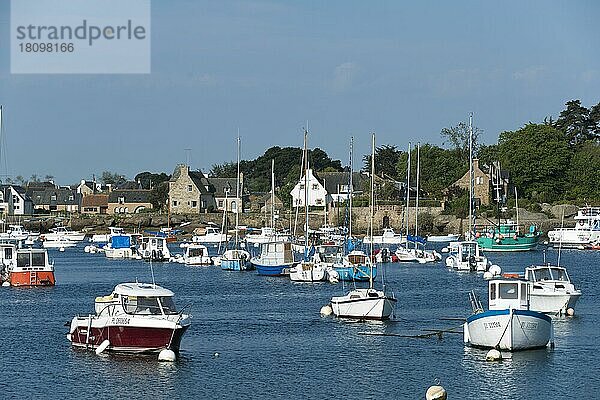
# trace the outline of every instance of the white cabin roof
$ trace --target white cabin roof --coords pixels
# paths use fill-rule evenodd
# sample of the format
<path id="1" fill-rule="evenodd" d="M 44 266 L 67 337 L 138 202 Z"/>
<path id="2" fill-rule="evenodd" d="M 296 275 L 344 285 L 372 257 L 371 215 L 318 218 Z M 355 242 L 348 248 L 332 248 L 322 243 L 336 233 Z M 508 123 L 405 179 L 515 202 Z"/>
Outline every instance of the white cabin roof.
<path id="1" fill-rule="evenodd" d="M 125 283 L 119 284 L 115 287 L 114 292 L 120 295 L 130 296 L 151 297 L 170 297 L 175 296 L 173 292 L 160 286 L 147 283 L 139 283 Z"/>

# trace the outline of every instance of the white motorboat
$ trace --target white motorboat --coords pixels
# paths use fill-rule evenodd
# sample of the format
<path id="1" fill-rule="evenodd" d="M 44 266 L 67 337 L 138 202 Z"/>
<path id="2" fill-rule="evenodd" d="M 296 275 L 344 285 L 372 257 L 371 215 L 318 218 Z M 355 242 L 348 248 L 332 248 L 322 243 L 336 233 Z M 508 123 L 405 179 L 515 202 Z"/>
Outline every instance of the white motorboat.
<path id="1" fill-rule="evenodd" d="M 394 305 L 397 301 L 393 295 L 389 296 L 382 290 L 375 290 L 374 285 L 373 273 L 374 265 L 371 261 L 369 267 L 370 271 L 368 288 L 357 288 L 342 296 L 332 296 L 330 304 L 334 315 L 340 318 L 355 318 L 361 320 L 369 319 L 382 320 L 389 319 L 394 310 Z M 374 133 L 372 137 L 371 168 L 371 187 L 369 235 L 372 239 L 373 233 L 374 203 L 375 151 L 375 137 Z M 373 254 L 372 240 L 370 253 Z"/>
<path id="2" fill-rule="evenodd" d="M 530 310 L 528 296 L 528 283 L 520 280 L 491 280 L 489 284 L 489 311 L 484 311 L 479 301 L 473 293 L 470 294 L 474 314 L 467 318 L 463 328 L 464 342 L 474 347 L 493 348 L 500 350 L 515 351 L 546 347 L 553 338 L 552 320 L 546 314 Z"/>
<path id="3" fill-rule="evenodd" d="M 71 230 L 64 226 L 58 226 L 55 228 L 51 228 L 49 233 L 39 236 L 44 238 L 43 240 L 55 241 L 61 238 L 68 239 L 68 240 L 76 242 L 84 240 L 86 234 L 81 232 Z"/>
<path id="4" fill-rule="evenodd" d="M 328 266 L 312 261 L 303 261 L 289 268 L 290 280 L 295 281 L 309 282 L 313 282 L 322 281 L 326 279 Z"/>
<path id="5" fill-rule="evenodd" d="M 460 236 L 459 234 L 448 234 L 446 235 L 431 235 L 427 236 L 427 242 L 433 242 L 437 243 L 446 242 L 453 242 L 459 240 Z"/>
<path id="6" fill-rule="evenodd" d="M 53 240 L 47 240 L 47 239 L 43 241 L 42 246 L 47 249 L 56 249 L 74 247 L 77 245 L 77 242 L 71 240 L 63 237 Z"/>
<path id="7" fill-rule="evenodd" d="M 429 251 L 421 248 L 409 248 L 402 246 L 398 246 L 394 254 L 395 254 L 399 262 L 409 262 L 423 264 L 432 262 L 436 262 L 441 260 L 441 256 L 438 252 L 434 250 Z"/>
<path id="8" fill-rule="evenodd" d="M 111 237 L 118 235 L 125 235 L 124 228 L 118 227 L 109 227 L 110 232 L 106 234 L 95 234 L 90 238 L 90 242 L 97 243 L 107 243 L 109 242 Z"/>
<path id="9" fill-rule="evenodd" d="M 197 244 L 191 244 L 187 246 L 183 257 L 183 262 L 188 265 L 210 265 L 212 262 L 207 248 L 205 245 Z"/>
<path id="10" fill-rule="evenodd" d="M 207 226 L 204 235 L 195 235 L 191 238 L 193 243 L 206 244 L 216 244 L 223 243 L 228 241 L 228 236 L 226 233 L 222 233 L 220 229 L 214 226 Z"/>
<path id="11" fill-rule="evenodd" d="M 406 239 L 400 234 L 396 234 L 392 228 L 384 228 L 382 235 L 375 235 L 372 239 L 368 236 L 364 238 L 363 242 L 366 244 L 370 244 L 370 243 L 382 245 L 384 244 L 389 245 L 397 245 L 406 242 Z"/>
<path id="12" fill-rule="evenodd" d="M 581 291 L 576 289 L 569 277 L 565 268 L 548 264 L 543 266 L 530 266 L 525 269 L 525 279 L 529 284 L 529 309 L 540 312 L 565 315 L 574 313 L 574 308 L 576 303 L 581 295 Z"/>
<path id="13" fill-rule="evenodd" d="M 20 225 L 9 225 L 9 229 L 6 232 L 0 233 L 0 240 L 13 240 L 18 241 L 31 240 L 35 240 L 39 237 L 39 233 L 33 233 L 26 230 Z"/>
<path id="14" fill-rule="evenodd" d="M 138 241 L 138 245 L 137 250 L 138 254 L 145 260 L 160 261 L 169 261 L 171 257 L 170 251 L 167 246 L 167 241 L 166 237 L 152 236 L 142 236 Z"/>
<path id="15" fill-rule="evenodd" d="M 165 349 L 178 353 L 182 337 L 191 324 L 190 315 L 177 311 L 173 298 L 173 292 L 154 284 L 140 283 L 135 283 L 123 283 L 116 286 L 112 294 L 95 298 L 95 314 L 84 316 L 76 316 L 72 319 L 67 337 L 74 347 L 84 348 L 89 350 L 131 353 L 157 353 Z"/>
<path id="16" fill-rule="evenodd" d="M 136 248 L 138 235 L 122 234 L 124 235 L 115 235 L 109 238 L 109 242 L 102 248 L 107 258 L 116 259 L 124 259 L 140 257 L 138 256 Z"/>
<path id="17" fill-rule="evenodd" d="M 260 233 L 251 233 L 245 236 L 245 241 L 250 244 L 257 246 L 260 244 L 272 242 L 290 242 L 291 240 L 290 235 L 287 233 L 276 232 L 275 228 L 267 227 L 260 228 Z"/>
<path id="18" fill-rule="evenodd" d="M 574 218 L 576 222 L 575 227 L 571 228 L 565 228 L 563 227 L 554 229 L 548 232 L 549 244 L 556 247 L 577 248 L 583 248 L 596 242 L 600 241 L 600 207 L 585 207 L 578 210 L 577 214 Z"/>
<path id="19" fill-rule="evenodd" d="M 488 270 L 491 265 L 490 261 L 484 256 L 479 244 L 475 241 L 465 241 L 461 242 L 453 242 L 448 246 L 449 254 L 445 261 L 448 268 L 452 268 L 461 271 L 471 271 L 484 272 Z"/>

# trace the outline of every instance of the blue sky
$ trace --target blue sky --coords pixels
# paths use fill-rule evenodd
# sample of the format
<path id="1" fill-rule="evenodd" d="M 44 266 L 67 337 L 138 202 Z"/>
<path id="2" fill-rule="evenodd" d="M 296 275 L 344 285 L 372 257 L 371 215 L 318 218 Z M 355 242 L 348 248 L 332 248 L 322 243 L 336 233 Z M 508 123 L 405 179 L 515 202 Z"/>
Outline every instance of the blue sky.
<path id="1" fill-rule="evenodd" d="M 551 114 L 556 117 L 567 100 L 580 99 L 586 107 L 600 102 L 600 53 L 598 49 L 600 3 L 593 1 L 562 2 L 546 1 L 433 1 L 413 2 L 383 1 L 181 1 L 152 1 L 152 74 L 140 75 L 11 75 L 9 53 L 9 3 L 0 0 L 0 103 L 5 105 L 5 138 L 9 176 L 53 175 L 63 185 L 109 170 L 132 177 L 143 170 L 171 173 L 176 163 L 186 161 L 186 147 L 191 149 L 191 166 L 207 171 L 212 164 L 235 159 L 235 136 L 239 127 L 243 145 L 243 159 L 255 158 L 271 146 L 302 146 L 302 129 L 309 120 L 309 146 L 321 148 L 347 164 L 349 136 L 354 135 L 357 154 L 369 153 L 369 131 L 376 131 L 378 144 L 393 144 L 405 149 L 408 140 L 441 144 L 440 129 L 466 119 L 471 110 L 475 115 L 475 124 L 484 131 L 482 141 L 492 144 L 501 131 L 516 129 L 529 121 L 536 122 Z"/>

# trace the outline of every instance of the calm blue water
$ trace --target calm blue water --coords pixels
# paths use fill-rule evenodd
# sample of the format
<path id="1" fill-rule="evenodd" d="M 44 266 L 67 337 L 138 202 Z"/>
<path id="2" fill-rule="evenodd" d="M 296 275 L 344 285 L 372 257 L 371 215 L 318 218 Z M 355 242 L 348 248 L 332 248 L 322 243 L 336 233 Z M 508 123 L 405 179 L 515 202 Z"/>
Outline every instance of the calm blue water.
<path id="1" fill-rule="evenodd" d="M 563 251 L 562 262 L 583 292 L 574 318 L 555 320 L 556 348 L 518 353 L 500 363 L 483 362 L 486 351 L 464 348 L 461 334 L 449 334 L 439 338 L 418 339 L 387 336 L 364 336 L 360 332 L 381 332 L 413 335 L 427 329 L 456 327 L 460 322 L 440 321 L 439 317 L 465 317 L 471 312 L 467 292 L 474 288 L 485 297 L 487 285 L 480 276 L 449 271 L 441 263 L 429 266 L 389 264 L 386 269 L 386 282 L 399 298 L 395 321 L 383 323 L 351 323 L 319 316 L 319 310 L 332 295 L 344 292 L 341 284 L 295 284 L 286 279 L 260 277 L 254 272 L 226 272 L 214 267 L 188 267 L 178 264 L 153 264 L 157 283 L 174 290 L 179 307 L 192 302 L 193 324 L 183 339 L 181 358 L 174 364 L 159 364 L 154 357 L 101 356 L 72 349 L 65 337 L 68 328 L 62 325 L 75 315 L 93 312 L 93 297 L 110 293 L 116 283 L 135 280 L 150 281 L 149 264 L 139 261 L 109 261 L 102 255 L 90 255 L 77 248 L 62 253 L 51 251 L 51 258 L 55 260 L 57 287 L 29 289 L 0 288 L 0 398 L 66 398 L 76 395 L 88 398 L 225 398 L 248 399 L 281 397 L 288 398 L 422 399 L 427 388 L 438 379 L 447 390 L 451 399 L 479 399 L 590 398 L 588 388 L 596 391 L 600 383 L 599 339 L 600 313 L 598 305 L 600 252 Z M 542 261 L 542 251 L 521 254 L 488 255 L 506 271 L 522 271 L 524 266 Z M 557 252 L 550 250 L 547 257 L 555 261 Z"/>

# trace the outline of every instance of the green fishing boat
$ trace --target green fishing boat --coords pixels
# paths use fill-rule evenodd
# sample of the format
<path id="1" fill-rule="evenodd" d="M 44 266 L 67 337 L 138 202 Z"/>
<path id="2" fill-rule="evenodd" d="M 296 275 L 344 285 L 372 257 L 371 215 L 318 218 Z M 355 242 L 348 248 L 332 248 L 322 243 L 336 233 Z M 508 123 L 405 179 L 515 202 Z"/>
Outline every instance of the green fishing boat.
<path id="1" fill-rule="evenodd" d="M 531 225 L 527 231 L 514 222 L 509 220 L 504 223 L 484 226 L 477 226 L 475 235 L 477 242 L 481 248 L 487 251 L 508 252 L 535 250 L 540 240 L 541 234 L 535 226 Z"/>

